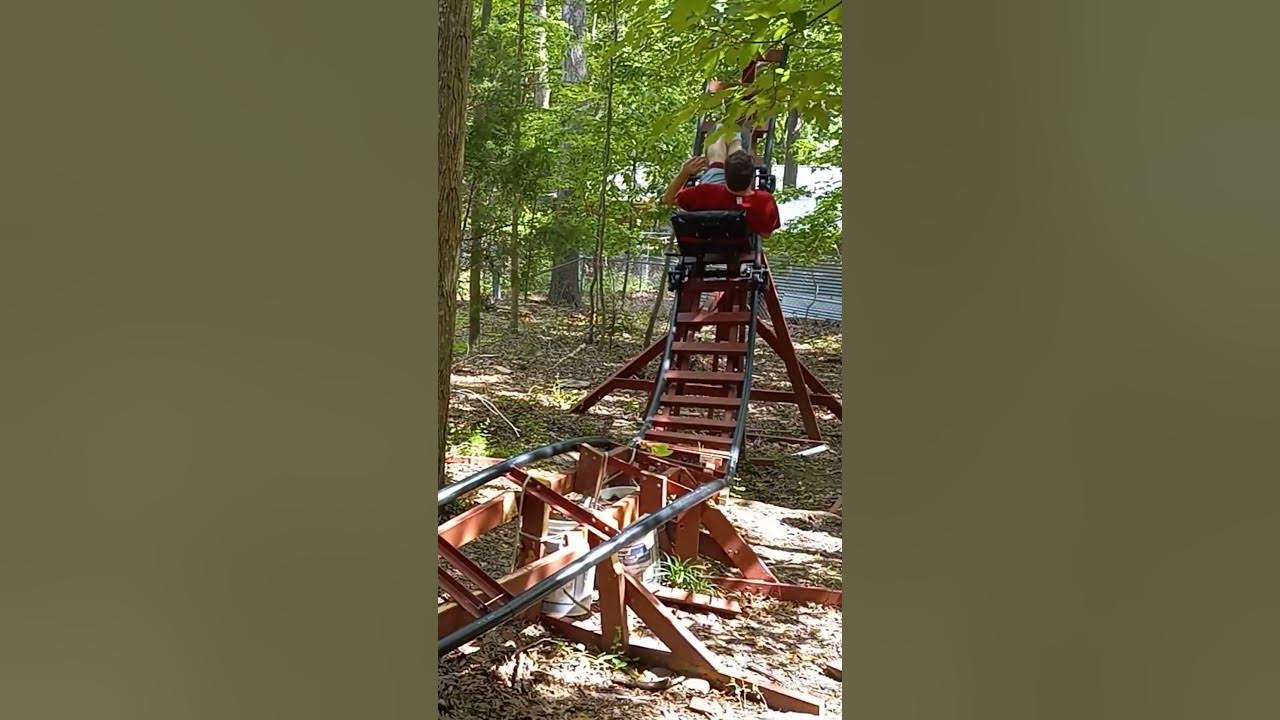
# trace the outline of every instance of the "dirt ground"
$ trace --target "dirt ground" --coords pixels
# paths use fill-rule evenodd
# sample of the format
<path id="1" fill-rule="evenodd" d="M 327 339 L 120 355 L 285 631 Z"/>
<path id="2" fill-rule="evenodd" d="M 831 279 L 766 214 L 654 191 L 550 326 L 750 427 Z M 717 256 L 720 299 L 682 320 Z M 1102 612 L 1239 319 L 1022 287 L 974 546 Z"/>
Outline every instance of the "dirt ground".
<path id="1" fill-rule="evenodd" d="M 454 361 L 451 438 L 454 454 L 503 458 L 527 448 L 570 437 L 599 434 L 625 439 L 639 428 L 644 398 L 637 392 L 610 395 L 582 416 L 567 411 L 581 396 L 642 349 L 650 297 L 636 296 L 618 317 L 613 343 L 585 344 L 586 312 L 570 312 L 535 301 L 523 305 L 520 332 L 508 332 L 506 307 L 485 313 L 480 346 Z M 633 689 L 618 681 L 658 679 L 664 671 L 648 669 L 630 660 L 559 639 L 537 624 L 510 623 L 441 661 L 439 690 L 441 717 L 527 720 L 592 718 L 698 720 L 713 717 L 737 720 L 814 716 L 777 713 L 741 693 L 705 689 L 696 682 L 680 682 L 663 691 Z M 829 411 L 817 409 L 827 450 L 806 458 L 790 454 L 818 444 L 796 445 L 751 438 L 726 513 L 783 582 L 841 588 L 841 517 L 826 511 L 840 495 L 841 425 Z M 729 595 L 743 605 L 743 614 L 733 618 L 673 611 L 729 667 L 747 668 L 824 700 L 824 717 L 840 717 L 841 685 L 822 671 L 824 662 L 840 666 L 841 613 L 838 608 L 785 603 L 750 596 Z M 841 391 L 841 329 L 837 324 L 793 321 L 789 324 L 801 360 L 838 396 Z M 497 575 L 510 570 L 516 529 L 513 522 L 465 547 L 466 554 Z M 794 405 L 753 406 L 747 432 L 791 436 L 804 434 Z M 782 363 L 762 341 L 757 351 L 754 387 L 788 387 Z M 466 347 L 465 310 L 461 308 L 457 350 Z M 476 468 L 457 464 L 451 470 L 458 479 Z M 655 336 L 665 333 L 665 314 L 658 319 Z"/>

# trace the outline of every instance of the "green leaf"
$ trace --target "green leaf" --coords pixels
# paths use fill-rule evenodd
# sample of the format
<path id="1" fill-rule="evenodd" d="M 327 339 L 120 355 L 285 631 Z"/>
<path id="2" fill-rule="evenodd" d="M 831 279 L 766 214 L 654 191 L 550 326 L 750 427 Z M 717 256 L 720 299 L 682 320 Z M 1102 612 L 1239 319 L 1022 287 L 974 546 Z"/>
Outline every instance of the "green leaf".
<path id="1" fill-rule="evenodd" d="M 665 457 L 674 454 L 671 448 L 668 444 L 662 443 L 653 443 L 649 445 L 649 449 L 652 454 L 659 457 Z"/>

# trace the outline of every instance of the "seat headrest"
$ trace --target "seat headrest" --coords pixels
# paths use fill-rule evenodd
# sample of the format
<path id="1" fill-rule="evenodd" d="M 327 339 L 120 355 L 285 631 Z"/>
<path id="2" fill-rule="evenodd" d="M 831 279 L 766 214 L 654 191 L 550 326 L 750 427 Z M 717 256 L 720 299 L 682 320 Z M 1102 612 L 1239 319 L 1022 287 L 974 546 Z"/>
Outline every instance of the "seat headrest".
<path id="1" fill-rule="evenodd" d="M 752 235 L 744 210 L 688 211 L 680 210 L 673 213 L 671 220 L 674 233 L 679 238 L 717 239 L 742 238 Z"/>

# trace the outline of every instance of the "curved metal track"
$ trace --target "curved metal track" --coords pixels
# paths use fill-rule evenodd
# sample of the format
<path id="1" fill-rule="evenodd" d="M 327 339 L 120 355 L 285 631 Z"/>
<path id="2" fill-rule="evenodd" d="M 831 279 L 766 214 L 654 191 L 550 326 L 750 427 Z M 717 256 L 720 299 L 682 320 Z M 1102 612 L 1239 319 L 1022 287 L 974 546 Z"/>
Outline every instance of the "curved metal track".
<path id="1" fill-rule="evenodd" d="M 634 522 L 525 591 L 511 598 L 438 641 L 438 656 L 442 656 L 520 614 L 566 583 L 581 575 L 622 548 L 731 486 L 741 453 L 747 419 L 756 335 L 756 325 L 764 279 L 759 238 L 753 237 L 754 258 L 750 267 L 748 294 L 749 320 L 747 324 L 746 351 L 743 363 L 744 380 L 728 458 L 720 475 Z M 440 506 L 512 470 L 536 461 L 567 453 L 584 444 L 600 447 L 617 445 L 606 437 L 590 437 L 561 441 L 527 451 L 445 487 L 437 493 Z M 670 326 L 653 393 L 641 430 L 627 442 L 637 446 L 657 415 L 672 364 L 681 292 L 695 292 L 681 282 L 676 288 Z"/>

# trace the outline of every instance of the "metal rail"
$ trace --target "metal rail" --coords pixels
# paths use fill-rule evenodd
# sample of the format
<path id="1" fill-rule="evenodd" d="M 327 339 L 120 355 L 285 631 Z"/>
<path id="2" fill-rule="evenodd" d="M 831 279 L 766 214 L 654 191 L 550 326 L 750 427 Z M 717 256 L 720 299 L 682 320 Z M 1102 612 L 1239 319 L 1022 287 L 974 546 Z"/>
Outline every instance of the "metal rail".
<path id="1" fill-rule="evenodd" d="M 534 462 L 570 452 L 585 444 L 594 447 L 612 447 L 618 445 L 614 440 L 603 436 L 588 436 L 559 441 L 526 451 L 475 473 L 438 491 L 438 507 L 442 507 L 464 494 L 473 490 L 516 469 Z"/>
<path id="2" fill-rule="evenodd" d="M 438 641 L 438 658 L 518 615 L 569 581 L 574 579 L 630 543 L 669 522 L 685 511 L 705 501 L 731 485 L 741 453 L 751 386 L 756 323 L 762 286 L 759 241 L 755 239 L 756 251 L 748 299 L 750 311 L 744 369 L 744 380 L 737 421 L 724 475 L 697 487 L 656 511 L 643 517 L 528 589 Z M 546 458 L 558 453 L 549 450 L 582 440 L 569 440 L 539 448 L 482 471 L 441 491 L 442 498 L 445 491 L 488 473 L 492 479 L 502 475 L 516 465 L 518 460 L 541 453 Z M 661 372 L 655 385 L 655 398 L 657 398 L 670 363 L 671 345 L 669 340 Z M 645 422 L 650 421 L 656 404 L 651 402 L 651 411 Z M 675 324 L 673 316 L 673 337 Z"/>
<path id="3" fill-rule="evenodd" d="M 677 321 L 680 309 L 680 285 L 675 288 L 675 295 L 672 299 L 672 307 L 669 330 L 664 351 L 655 380 L 654 390 L 640 430 L 628 441 L 628 445 L 633 447 L 639 444 L 644 435 L 652 426 L 653 420 L 661 403 L 661 398 L 666 386 L 666 375 L 671 363 L 675 339 L 677 335 Z M 681 266 L 677 265 L 672 272 L 682 272 Z"/>

